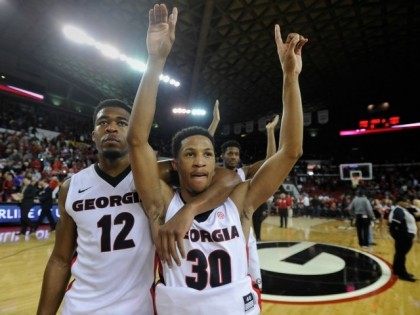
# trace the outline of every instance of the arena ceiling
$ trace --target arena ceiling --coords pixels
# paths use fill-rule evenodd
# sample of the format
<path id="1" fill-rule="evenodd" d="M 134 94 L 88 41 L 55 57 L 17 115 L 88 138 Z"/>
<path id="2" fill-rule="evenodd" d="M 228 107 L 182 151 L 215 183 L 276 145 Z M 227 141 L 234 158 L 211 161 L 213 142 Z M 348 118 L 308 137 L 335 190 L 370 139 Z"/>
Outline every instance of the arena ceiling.
<path id="1" fill-rule="evenodd" d="M 210 110 L 215 99 L 219 99 L 221 104 L 222 122 L 236 122 L 254 119 L 268 113 L 280 111 L 281 95 L 281 73 L 273 37 L 274 23 L 280 23 L 284 34 L 295 30 L 310 39 L 304 52 L 304 69 L 300 78 L 305 110 L 330 109 L 331 114 L 344 117 L 349 113 L 366 108 L 367 104 L 388 101 L 399 109 L 409 110 L 410 103 L 418 102 L 417 76 L 419 72 L 420 8 L 420 1 L 336 0 L 175 0 L 166 2 L 170 8 L 175 5 L 180 9 L 176 41 L 165 70 L 182 83 L 181 87 L 162 86 L 159 97 L 161 115 L 177 104 L 201 104 Z M 115 97 L 133 100 L 140 75 L 121 63 L 107 59 L 97 51 L 68 41 L 64 38 L 61 28 L 66 22 L 80 27 L 99 40 L 109 42 L 127 55 L 146 60 L 145 38 L 148 22 L 148 11 L 154 1 L 112 0 L 0 0 L 0 48 L 17 58 L 16 65 L 21 71 L 35 64 L 50 75 L 59 77 L 90 94 L 94 98 Z M 53 90 L 63 89 L 63 93 L 71 93 L 63 87 L 54 86 L 56 80 L 49 79 L 47 88 Z M 77 98 L 75 91 L 71 97 Z"/>

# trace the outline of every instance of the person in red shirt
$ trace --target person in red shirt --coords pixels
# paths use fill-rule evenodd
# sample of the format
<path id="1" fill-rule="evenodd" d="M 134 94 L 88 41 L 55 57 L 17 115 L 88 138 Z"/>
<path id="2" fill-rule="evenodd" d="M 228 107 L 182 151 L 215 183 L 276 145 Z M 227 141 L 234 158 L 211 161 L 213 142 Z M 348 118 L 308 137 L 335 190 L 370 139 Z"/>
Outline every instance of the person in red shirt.
<path id="1" fill-rule="evenodd" d="M 15 189 L 15 188 L 13 184 L 13 178 L 12 174 L 8 173 L 7 173 L 4 175 L 5 179 L 3 182 L 3 202 L 9 202 L 11 201 L 11 197 Z"/>
<path id="2" fill-rule="evenodd" d="M 276 207 L 280 215 L 280 227 L 283 228 L 283 227 L 287 228 L 288 216 L 288 202 L 284 193 L 282 193 L 281 195 L 280 193 L 280 197 L 276 202 Z"/>

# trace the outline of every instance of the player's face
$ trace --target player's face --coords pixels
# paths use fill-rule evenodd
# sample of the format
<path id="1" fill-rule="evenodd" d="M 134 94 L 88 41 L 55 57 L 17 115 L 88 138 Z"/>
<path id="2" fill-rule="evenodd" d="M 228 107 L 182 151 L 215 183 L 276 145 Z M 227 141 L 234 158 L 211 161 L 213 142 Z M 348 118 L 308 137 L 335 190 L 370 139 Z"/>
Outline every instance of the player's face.
<path id="1" fill-rule="evenodd" d="M 225 152 L 223 153 L 222 158 L 224 162 L 225 167 L 230 169 L 234 169 L 238 166 L 240 159 L 240 151 L 238 147 L 227 147 Z"/>
<path id="2" fill-rule="evenodd" d="M 202 192 L 209 186 L 215 171 L 215 157 L 213 144 L 207 137 L 200 135 L 196 135 L 185 138 L 181 143 L 181 148 L 178 154 L 178 157 L 175 163 L 175 166 L 178 172 L 180 181 L 181 188 L 185 188 L 189 193 L 196 194 Z"/>
<path id="3" fill-rule="evenodd" d="M 92 138 L 100 155 L 109 159 L 115 159 L 120 158 L 128 154 L 128 147 L 126 139 L 129 119 L 129 113 L 124 109 L 117 107 L 106 107 L 99 111 L 96 117 L 95 125 L 92 134 Z"/>

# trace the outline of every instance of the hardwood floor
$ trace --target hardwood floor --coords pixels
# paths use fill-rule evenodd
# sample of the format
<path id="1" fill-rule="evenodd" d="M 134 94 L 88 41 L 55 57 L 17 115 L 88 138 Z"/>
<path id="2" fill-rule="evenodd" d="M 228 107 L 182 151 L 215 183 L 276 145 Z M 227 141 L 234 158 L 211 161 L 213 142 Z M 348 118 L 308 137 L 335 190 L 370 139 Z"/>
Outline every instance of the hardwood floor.
<path id="1" fill-rule="evenodd" d="M 339 268 L 333 262 L 347 261 L 347 256 L 336 257 L 342 248 L 344 252 L 363 258 L 374 257 L 379 261 L 392 262 L 394 251 L 393 239 L 389 236 L 386 225 L 374 227 L 374 241 L 378 244 L 365 251 L 358 246 L 356 231 L 348 221 L 302 218 L 292 218 L 287 229 L 278 227 L 279 217 L 267 217 L 262 226 L 262 244 L 275 244 L 272 254 L 260 251 L 262 269 L 266 266 L 271 270 L 266 276 L 274 275 L 267 260 L 270 255 L 279 255 L 279 259 L 274 261 L 279 264 L 273 270 L 280 272 L 279 281 L 272 281 L 275 285 L 284 281 L 293 281 L 300 276 L 295 270 L 302 270 L 316 278 L 306 278 L 303 288 L 310 288 L 310 294 L 321 289 L 316 275 L 327 273 L 328 268 Z M 54 243 L 54 233 L 50 233 L 46 229 L 38 231 L 36 235 L 26 239 L 13 236 L 10 228 L 0 228 L 0 284 L 0 314 L 35 314 L 39 296 L 44 269 Z M 327 297 L 331 301 L 322 302 L 319 296 L 309 297 L 306 302 L 286 301 L 280 302 L 266 301 L 267 296 L 263 296 L 263 314 L 292 314 L 318 315 L 329 314 L 390 314 L 401 314 L 408 315 L 420 314 L 420 280 L 415 283 L 398 280 L 382 271 L 386 284 L 370 293 L 344 300 L 334 300 L 334 295 Z M 420 242 L 416 239 L 412 248 L 407 257 L 407 269 L 420 278 Z M 358 270 L 357 280 L 363 285 L 364 277 L 373 274 L 377 275 L 378 271 Z M 289 267 L 294 269 L 292 279 L 286 279 L 283 273 Z M 357 282 L 351 285 L 347 291 L 357 291 Z M 353 272 L 357 267 L 357 263 L 346 267 Z M 315 261 L 325 261 L 317 268 Z M 293 293 L 300 288 L 293 286 Z M 345 281 L 351 278 L 349 273 Z M 312 271 L 310 265 L 314 266 Z"/>

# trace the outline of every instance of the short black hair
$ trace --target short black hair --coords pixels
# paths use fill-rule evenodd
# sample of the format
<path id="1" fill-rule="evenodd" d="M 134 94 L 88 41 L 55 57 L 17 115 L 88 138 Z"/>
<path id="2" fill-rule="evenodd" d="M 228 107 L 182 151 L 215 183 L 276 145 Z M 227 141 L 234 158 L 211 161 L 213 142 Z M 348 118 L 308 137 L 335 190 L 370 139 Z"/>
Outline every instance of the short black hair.
<path id="1" fill-rule="evenodd" d="M 221 145 L 221 148 L 222 154 L 225 153 L 228 147 L 235 147 L 239 149 L 239 151 L 241 150 L 241 146 L 238 141 L 234 140 L 230 140 L 225 142 Z"/>
<path id="2" fill-rule="evenodd" d="M 214 149 L 215 145 L 213 136 L 209 133 L 207 129 L 197 126 L 193 126 L 191 127 L 185 128 L 179 131 L 173 136 L 172 141 L 172 152 L 173 158 L 177 158 L 179 152 L 181 147 L 181 142 L 185 139 L 191 136 L 200 135 L 207 137 L 211 142 Z"/>
<path id="3" fill-rule="evenodd" d="M 118 107 L 126 110 L 130 115 L 131 113 L 132 108 L 123 101 L 116 99 L 106 99 L 102 101 L 98 103 L 98 104 L 95 108 L 93 116 L 93 125 L 95 125 L 96 120 L 98 112 L 104 108 L 113 107 Z"/>

